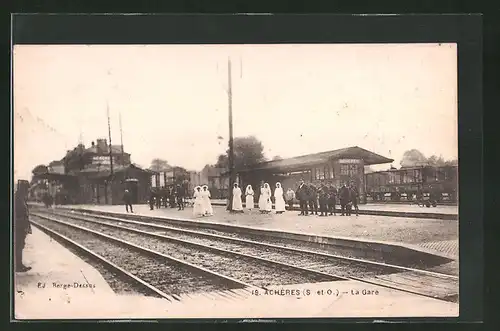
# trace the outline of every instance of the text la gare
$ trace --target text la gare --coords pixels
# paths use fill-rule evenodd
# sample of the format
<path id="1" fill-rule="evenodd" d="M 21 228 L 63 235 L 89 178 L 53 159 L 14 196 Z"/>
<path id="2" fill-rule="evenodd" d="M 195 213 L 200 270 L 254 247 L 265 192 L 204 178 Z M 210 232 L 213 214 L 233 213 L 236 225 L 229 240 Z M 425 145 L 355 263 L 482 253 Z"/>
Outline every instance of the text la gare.
<path id="1" fill-rule="evenodd" d="M 378 290 L 374 290 L 364 289 L 360 291 L 361 290 L 355 289 L 351 289 L 351 295 L 379 295 L 379 291 Z"/>

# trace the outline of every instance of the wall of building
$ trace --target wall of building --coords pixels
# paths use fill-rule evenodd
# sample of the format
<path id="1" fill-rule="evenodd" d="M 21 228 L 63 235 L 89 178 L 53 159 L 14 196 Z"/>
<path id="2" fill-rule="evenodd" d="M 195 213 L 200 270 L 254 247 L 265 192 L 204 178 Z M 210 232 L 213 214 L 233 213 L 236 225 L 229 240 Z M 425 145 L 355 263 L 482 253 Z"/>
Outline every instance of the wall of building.
<path id="1" fill-rule="evenodd" d="M 190 176 L 189 189 L 188 193 L 191 197 L 193 194 L 194 187 L 199 186 L 203 184 L 202 180 L 202 176 L 201 172 L 196 172 L 192 171 L 194 172 L 190 172 Z"/>
<path id="2" fill-rule="evenodd" d="M 65 168 L 63 163 L 59 164 L 49 165 L 49 172 L 52 173 L 61 174 L 65 174 Z"/>
<path id="3" fill-rule="evenodd" d="M 323 183 L 330 183 L 338 188 L 344 183 L 348 184 L 353 183 L 357 187 L 360 197 L 360 203 L 365 203 L 366 199 L 364 177 L 364 162 L 360 159 L 343 159 L 309 166 L 299 171 L 283 174 L 274 174 L 269 171 L 258 171 L 247 173 L 242 173 L 240 184 L 244 189 L 250 183 L 259 198 L 261 181 L 269 184 L 273 192 L 275 187 L 276 182 L 280 182 L 284 190 L 291 188 L 295 191 L 301 179 L 306 182 L 310 182 L 317 186 Z"/>
<path id="4" fill-rule="evenodd" d="M 123 196 L 126 188 L 130 190 L 131 187 L 136 185 L 137 189 L 137 200 L 132 203 L 144 204 L 147 203 L 150 194 L 151 180 L 151 174 L 147 172 L 143 171 L 139 169 L 134 169 L 132 168 L 127 170 L 127 172 L 121 172 L 116 175 L 112 186 L 112 190 L 111 203 L 115 205 L 119 204 L 123 204 Z M 124 180 L 127 178 L 133 178 L 138 180 L 137 184 L 128 183 Z"/>

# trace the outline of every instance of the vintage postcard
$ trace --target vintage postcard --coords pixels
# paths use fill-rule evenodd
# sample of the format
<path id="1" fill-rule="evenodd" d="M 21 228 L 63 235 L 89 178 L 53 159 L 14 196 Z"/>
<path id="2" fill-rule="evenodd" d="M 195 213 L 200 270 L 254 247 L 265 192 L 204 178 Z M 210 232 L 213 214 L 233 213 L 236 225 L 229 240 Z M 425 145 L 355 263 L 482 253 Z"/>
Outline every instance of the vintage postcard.
<path id="1" fill-rule="evenodd" d="M 370 44 L 122 45 L 13 45 L 13 97 L 15 208 L 13 222 L 14 311 L 16 319 L 104 319 L 235 318 L 244 320 L 328 317 L 458 317 L 459 311 L 457 44 L 451 43 Z"/>

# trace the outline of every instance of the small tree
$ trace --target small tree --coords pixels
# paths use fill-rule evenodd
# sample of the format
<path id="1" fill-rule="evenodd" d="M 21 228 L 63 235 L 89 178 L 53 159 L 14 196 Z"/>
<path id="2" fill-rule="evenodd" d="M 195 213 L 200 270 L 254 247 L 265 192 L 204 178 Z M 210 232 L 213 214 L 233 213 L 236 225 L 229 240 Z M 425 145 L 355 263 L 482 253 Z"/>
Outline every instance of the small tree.
<path id="1" fill-rule="evenodd" d="M 446 163 L 442 156 L 440 156 L 432 155 L 432 156 L 428 158 L 428 161 L 429 165 L 434 166 L 444 166 Z"/>
<path id="2" fill-rule="evenodd" d="M 37 177 L 36 176 L 48 173 L 48 167 L 44 165 L 40 164 L 42 165 L 37 165 L 32 171 L 33 176 Z"/>
<path id="3" fill-rule="evenodd" d="M 156 158 L 151 161 L 151 165 L 149 169 L 156 172 L 165 171 L 171 169 L 171 167 L 166 160 L 160 159 L 161 158 Z"/>
<path id="4" fill-rule="evenodd" d="M 402 158 L 399 164 L 403 167 L 410 167 L 424 164 L 428 161 L 424 154 L 419 151 L 420 150 L 414 149 L 412 149 L 405 152 L 404 153 Z"/>
<path id="5" fill-rule="evenodd" d="M 226 154 L 222 154 L 218 156 L 217 161 L 215 165 L 215 167 L 220 168 L 228 168 L 228 155 Z"/>

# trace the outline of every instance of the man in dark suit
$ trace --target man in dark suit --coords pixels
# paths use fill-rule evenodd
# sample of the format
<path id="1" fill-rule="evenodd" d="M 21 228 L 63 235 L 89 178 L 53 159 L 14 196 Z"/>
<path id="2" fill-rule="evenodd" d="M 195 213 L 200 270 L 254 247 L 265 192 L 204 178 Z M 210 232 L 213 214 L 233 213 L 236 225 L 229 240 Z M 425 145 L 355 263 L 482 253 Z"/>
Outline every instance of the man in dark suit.
<path id="1" fill-rule="evenodd" d="M 19 181 L 17 190 L 15 194 L 14 205 L 14 220 L 13 224 L 14 240 L 14 251 L 15 256 L 14 267 L 16 272 L 26 272 L 32 268 L 24 266 L 22 259 L 23 252 L 27 235 L 31 233 L 31 227 L 29 221 L 29 214 L 28 207 L 26 202 L 29 182 Z"/>
<path id="2" fill-rule="evenodd" d="M 339 196 L 341 208 L 341 216 L 347 215 L 347 205 L 349 202 L 350 198 L 350 194 L 349 190 L 344 183 L 340 189 L 339 192 Z"/>
<path id="3" fill-rule="evenodd" d="M 154 194 L 155 204 L 157 209 L 159 209 L 161 206 L 161 197 L 159 192 L 155 192 Z"/>
<path id="4" fill-rule="evenodd" d="M 172 186 L 168 188 L 169 192 L 170 192 L 169 199 L 170 208 L 175 208 L 176 204 L 176 199 L 175 188 Z"/>
<path id="5" fill-rule="evenodd" d="M 353 185 L 351 185 L 350 190 L 350 195 L 352 206 L 355 210 L 356 214 L 356 216 L 359 216 L 359 209 L 358 204 L 359 194 L 357 188 Z"/>
<path id="6" fill-rule="evenodd" d="M 306 216 L 308 215 L 308 208 L 307 204 L 308 200 L 308 196 L 309 194 L 307 185 L 305 184 L 303 180 L 301 180 L 299 185 L 296 191 L 296 198 L 299 200 L 300 204 L 300 209 L 301 211 L 299 215 Z"/>
<path id="7" fill-rule="evenodd" d="M 336 205 L 337 191 L 335 187 L 331 184 L 329 184 L 328 189 L 328 208 L 330 215 L 336 215 Z"/>
<path id="8" fill-rule="evenodd" d="M 129 212 L 129 206 L 130 208 L 130 212 L 133 213 L 132 201 L 132 197 L 131 194 L 127 188 L 124 193 L 123 200 L 125 204 L 127 213 Z"/>
<path id="9" fill-rule="evenodd" d="M 318 215 L 318 191 L 315 185 L 311 183 L 308 185 L 309 189 L 309 207 L 311 210 L 311 214 L 314 212 L 315 215 Z"/>
<path id="10" fill-rule="evenodd" d="M 329 193 L 327 187 L 322 183 L 319 189 L 318 194 L 319 198 L 319 202 L 320 216 L 328 216 L 328 211 L 327 207 L 328 199 L 328 195 Z"/>
<path id="11" fill-rule="evenodd" d="M 182 186 L 181 185 L 177 185 L 176 190 L 176 196 L 178 208 L 178 210 L 184 210 L 184 191 Z"/>

